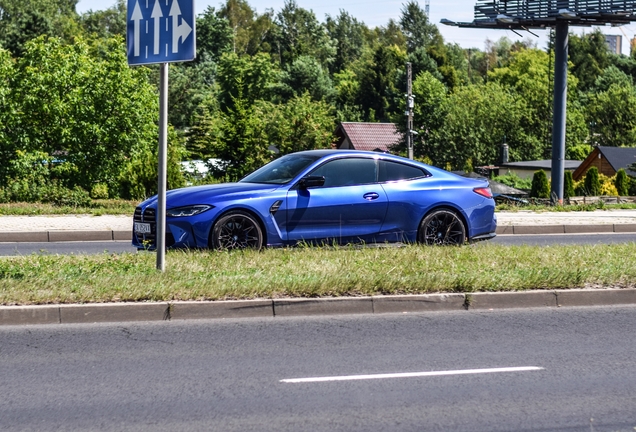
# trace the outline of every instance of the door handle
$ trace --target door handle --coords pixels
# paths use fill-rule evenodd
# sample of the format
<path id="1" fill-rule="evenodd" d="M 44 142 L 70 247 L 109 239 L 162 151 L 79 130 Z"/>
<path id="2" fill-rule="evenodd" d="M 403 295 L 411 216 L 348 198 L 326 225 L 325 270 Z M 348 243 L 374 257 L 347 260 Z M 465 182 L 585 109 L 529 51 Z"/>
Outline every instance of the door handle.
<path id="1" fill-rule="evenodd" d="M 370 192 L 363 195 L 363 198 L 366 200 L 371 201 L 379 198 L 379 194 L 374 192 Z"/>

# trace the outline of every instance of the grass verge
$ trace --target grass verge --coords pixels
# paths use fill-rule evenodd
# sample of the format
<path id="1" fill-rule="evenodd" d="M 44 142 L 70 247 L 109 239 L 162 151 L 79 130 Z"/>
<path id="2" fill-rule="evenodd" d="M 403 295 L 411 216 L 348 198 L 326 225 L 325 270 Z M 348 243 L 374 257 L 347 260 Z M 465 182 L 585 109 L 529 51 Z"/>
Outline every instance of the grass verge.
<path id="1" fill-rule="evenodd" d="M 300 248 L 226 253 L 193 251 L 167 253 L 165 273 L 155 271 L 156 256 L 150 253 L 130 254 L 105 254 L 90 256 L 51 256 L 33 255 L 0 259 L 0 305 L 135 301 L 210 300 L 291 297 L 354 296 L 385 294 L 409 294 L 443 292 L 514 291 L 534 289 L 562 289 L 595 286 L 636 287 L 636 243 L 619 245 L 563 246 L 545 247 L 480 244 L 469 247 L 454 248 L 408 246 L 400 248 Z"/>
<path id="2" fill-rule="evenodd" d="M 104 215 L 132 215 L 138 202 L 137 201 L 115 200 L 93 200 L 92 204 L 88 207 L 62 207 L 51 204 L 33 203 L 4 203 L 0 204 L 0 216 L 28 216 L 51 215 L 67 215 L 84 214 L 97 216 Z"/>

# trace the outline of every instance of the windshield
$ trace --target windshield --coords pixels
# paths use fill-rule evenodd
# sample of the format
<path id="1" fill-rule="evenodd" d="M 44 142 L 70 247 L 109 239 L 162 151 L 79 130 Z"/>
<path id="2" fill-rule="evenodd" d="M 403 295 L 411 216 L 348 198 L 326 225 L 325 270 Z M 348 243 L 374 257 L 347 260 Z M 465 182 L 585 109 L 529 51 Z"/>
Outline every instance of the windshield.
<path id="1" fill-rule="evenodd" d="M 320 158 L 320 155 L 297 154 L 290 154 L 275 160 L 264 166 L 240 180 L 240 182 L 279 184 L 284 184 L 290 181 L 316 160 Z"/>

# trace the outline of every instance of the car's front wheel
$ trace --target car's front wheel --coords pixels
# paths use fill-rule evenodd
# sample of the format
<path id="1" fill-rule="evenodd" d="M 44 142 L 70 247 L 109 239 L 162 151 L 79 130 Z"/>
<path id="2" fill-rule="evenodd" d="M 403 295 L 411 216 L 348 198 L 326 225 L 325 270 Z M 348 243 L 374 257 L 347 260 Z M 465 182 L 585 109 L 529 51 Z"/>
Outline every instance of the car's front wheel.
<path id="1" fill-rule="evenodd" d="M 466 231 L 464 225 L 458 215 L 454 211 L 443 209 L 434 211 L 425 217 L 421 222 L 418 234 L 418 241 L 428 245 L 464 245 L 466 238 Z"/>
<path id="2" fill-rule="evenodd" d="M 225 250 L 242 249 L 261 249 L 263 245 L 263 233 L 260 225 L 256 219 L 247 212 L 239 211 L 233 211 L 222 216 L 214 225 L 211 231 L 210 240 L 210 245 L 215 249 Z"/>

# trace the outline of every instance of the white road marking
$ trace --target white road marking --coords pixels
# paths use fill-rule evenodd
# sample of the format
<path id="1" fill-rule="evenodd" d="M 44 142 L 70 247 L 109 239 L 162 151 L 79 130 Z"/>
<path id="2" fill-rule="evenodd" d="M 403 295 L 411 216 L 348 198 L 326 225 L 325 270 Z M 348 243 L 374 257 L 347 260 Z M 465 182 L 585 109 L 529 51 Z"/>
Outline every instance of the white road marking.
<path id="1" fill-rule="evenodd" d="M 516 367 L 498 368 L 476 369 L 438 371 L 403 373 L 380 374 L 366 375 L 335 376 L 327 377 L 319 377 L 303 378 L 285 379 L 279 381 L 283 383 L 307 383 L 320 382 L 339 381 L 362 380 L 381 379 L 400 378 L 423 377 L 459 375 L 476 374 L 533 371 L 543 370 L 543 367 L 527 366 L 529 367 Z"/>

